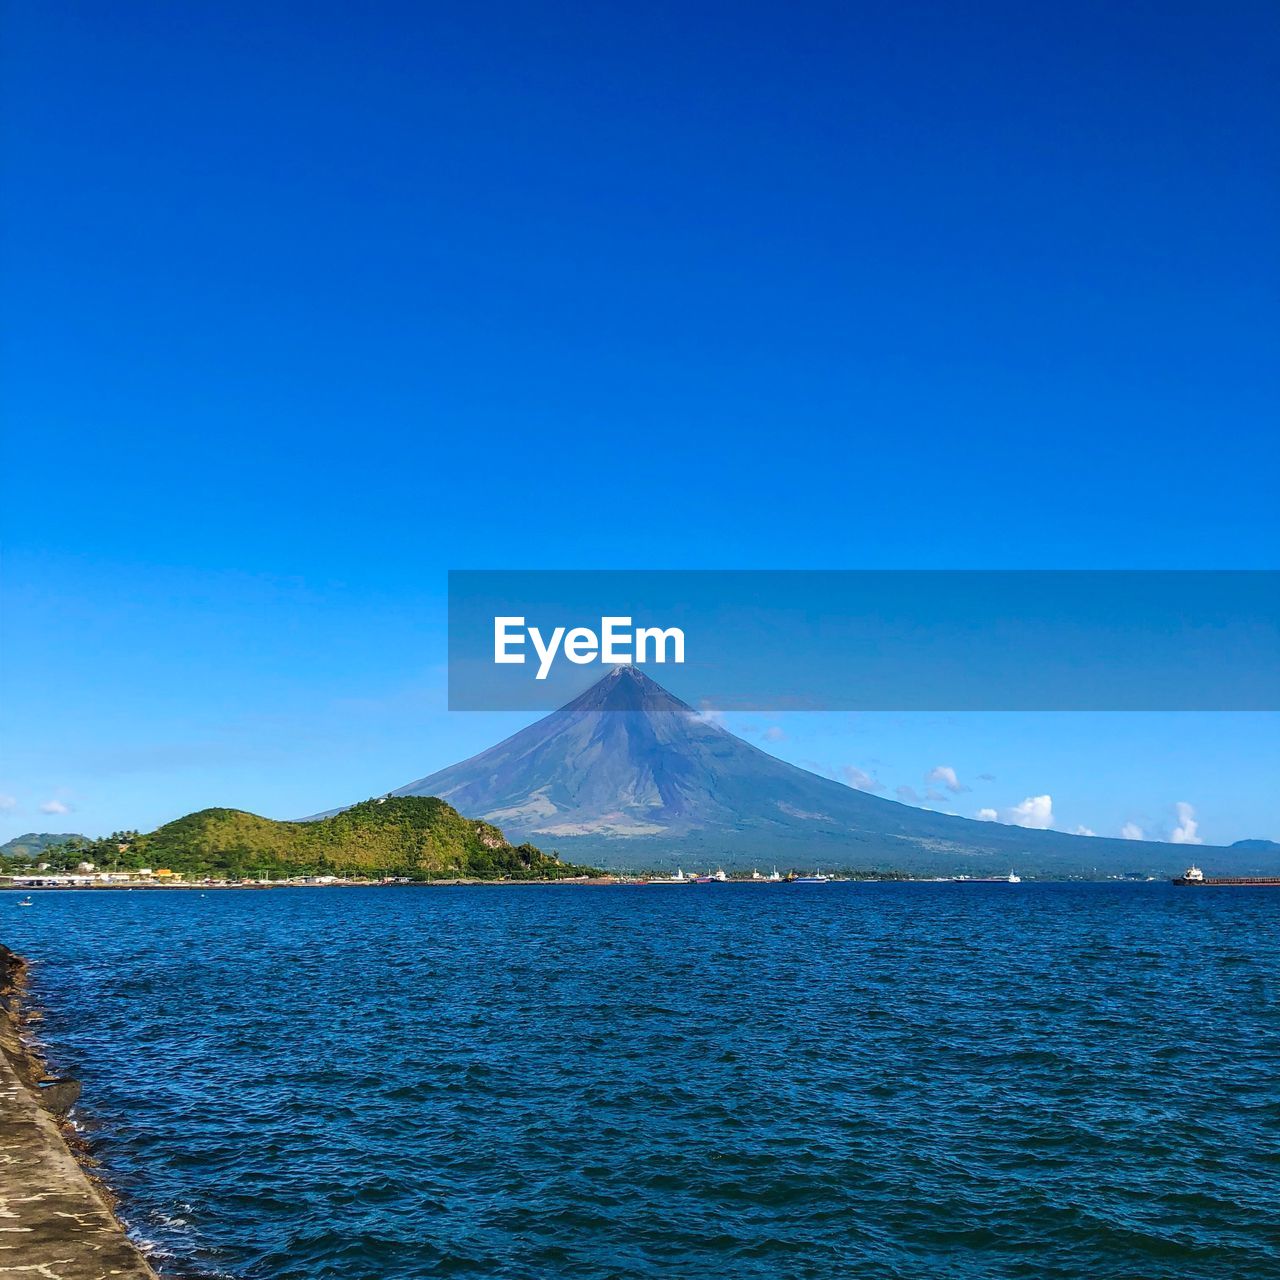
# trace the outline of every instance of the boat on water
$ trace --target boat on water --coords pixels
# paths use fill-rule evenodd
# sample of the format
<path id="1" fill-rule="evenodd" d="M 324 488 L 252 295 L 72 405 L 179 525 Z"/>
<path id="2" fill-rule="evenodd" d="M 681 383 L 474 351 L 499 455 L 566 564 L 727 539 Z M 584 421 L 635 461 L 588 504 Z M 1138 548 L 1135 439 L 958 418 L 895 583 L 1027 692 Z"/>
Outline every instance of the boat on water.
<path id="1" fill-rule="evenodd" d="M 678 868 L 674 875 L 667 877 L 653 877 L 640 881 L 640 885 L 651 886 L 682 885 L 694 884 L 694 878 L 685 876 L 682 870 Z"/>
<path id="2" fill-rule="evenodd" d="M 819 869 L 815 874 L 794 876 L 790 878 L 790 883 L 797 884 L 826 884 L 830 882 L 831 877 L 824 875 Z"/>
<path id="3" fill-rule="evenodd" d="M 1280 887 L 1280 876 L 1242 876 L 1208 877 L 1197 865 L 1192 865 L 1182 875 L 1172 879 L 1172 884 L 1187 886 L 1230 887 Z"/>
<path id="4" fill-rule="evenodd" d="M 973 877 L 965 875 L 952 877 L 951 883 L 985 883 L 1016 884 L 1021 883 L 1021 877 L 1011 870 L 1007 875 L 983 877 Z"/>
<path id="5" fill-rule="evenodd" d="M 16 905 L 20 907 L 30 907 L 34 905 L 33 901 L 28 895 L 26 898 L 18 902 Z"/>
<path id="6" fill-rule="evenodd" d="M 783 878 L 779 873 L 775 865 L 772 872 L 766 879 L 770 882 L 781 882 Z"/>

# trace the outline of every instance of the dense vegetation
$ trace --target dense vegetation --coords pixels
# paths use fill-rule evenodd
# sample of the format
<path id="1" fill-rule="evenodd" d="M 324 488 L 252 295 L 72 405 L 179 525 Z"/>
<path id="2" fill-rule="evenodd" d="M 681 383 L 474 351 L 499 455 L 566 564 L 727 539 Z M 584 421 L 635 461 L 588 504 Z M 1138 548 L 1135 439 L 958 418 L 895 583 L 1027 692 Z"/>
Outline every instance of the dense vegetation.
<path id="1" fill-rule="evenodd" d="M 265 874 L 353 874 L 412 878 L 547 879 L 587 874 L 591 869 L 569 865 L 529 844 L 511 845 L 496 826 L 464 817 L 445 802 L 432 796 L 369 800 L 333 816 L 310 822 L 280 822 L 235 809 L 213 808 L 186 815 L 147 834 L 120 831 L 98 841 L 77 837 L 43 850 L 40 858 L 56 869 L 72 869 L 83 860 L 103 869 L 167 868 L 191 876 L 259 877 Z"/>

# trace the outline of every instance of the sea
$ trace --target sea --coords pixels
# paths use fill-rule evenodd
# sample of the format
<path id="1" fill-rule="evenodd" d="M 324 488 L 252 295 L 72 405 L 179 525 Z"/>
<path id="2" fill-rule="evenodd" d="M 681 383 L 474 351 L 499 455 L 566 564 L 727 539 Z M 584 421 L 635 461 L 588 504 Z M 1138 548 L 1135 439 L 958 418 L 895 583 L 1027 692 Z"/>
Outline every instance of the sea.
<path id="1" fill-rule="evenodd" d="M 760 1278 L 1280 1277 L 1280 889 L 1186 889 L 1163 884 L 1023 884 L 913 883 L 659 887 L 504 886 L 35 893 L 31 909 L 0 893 L 0 940 L 31 960 L 40 1036 L 55 1067 L 84 1082 L 75 1119 L 128 1228 L 163 1276 L 263 1280 L 418 1280 L 423 1277 Z"/>

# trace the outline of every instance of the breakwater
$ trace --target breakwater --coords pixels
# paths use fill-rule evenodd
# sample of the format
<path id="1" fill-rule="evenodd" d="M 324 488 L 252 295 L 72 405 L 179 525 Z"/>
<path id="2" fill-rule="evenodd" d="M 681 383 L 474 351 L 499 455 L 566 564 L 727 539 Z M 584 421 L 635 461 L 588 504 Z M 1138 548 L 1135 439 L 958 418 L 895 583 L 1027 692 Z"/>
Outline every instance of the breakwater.
<path id="1" fill-rule="evenodd" d="M 55 1118 L 74 1103 L 79 1087 L 73 1081 L 51 1081 L 40 1058 L 24 1043 L 22 998 L 25 975 L 24 961 L 0 944 L 0 1237 L 0 1276 L 32 1275 L 56 1280 L 153 1280 L 155 1274 L 126 1236 L 103 1195 L 76 1160 Z"/>

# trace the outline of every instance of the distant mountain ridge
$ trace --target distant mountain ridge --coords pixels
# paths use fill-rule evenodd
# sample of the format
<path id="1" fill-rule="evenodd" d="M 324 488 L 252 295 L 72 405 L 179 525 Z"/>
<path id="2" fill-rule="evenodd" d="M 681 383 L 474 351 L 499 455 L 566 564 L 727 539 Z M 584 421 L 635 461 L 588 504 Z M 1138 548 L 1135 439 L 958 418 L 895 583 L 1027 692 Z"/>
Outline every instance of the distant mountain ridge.
<path id="1" fill-rule="evenodd" d="M 893 867 L 925 872 L 1017 869 L 1062 874 L 1177 873 L 1192 855 L 1225 873 L 1275 869 L 1278 860 L 1265 849 L 1196 847 L 1071 835 L 944 815 L 875 796 L 779 760 L 737 737 L 684 703 L 634 667 L 619 667 L 568 704 L 484 752 L 390 792 L 392 796 L 439 796 L 461 810 L 500 824 L 515 837 L 553 844 L 572 858 L 611 867 L 648 867 L 716 862 L 728 867 L 758 864 Z"/>
<path id="2" fill-rule="evenodd" d="M 35 858 L 48 847 L 61 844 L 74 839 L 86 839 L 76 833 L 36 833 L 32 832 L 18 836 L 0 845 L 0 857 L 11 859 L 28 860 Z"/>

